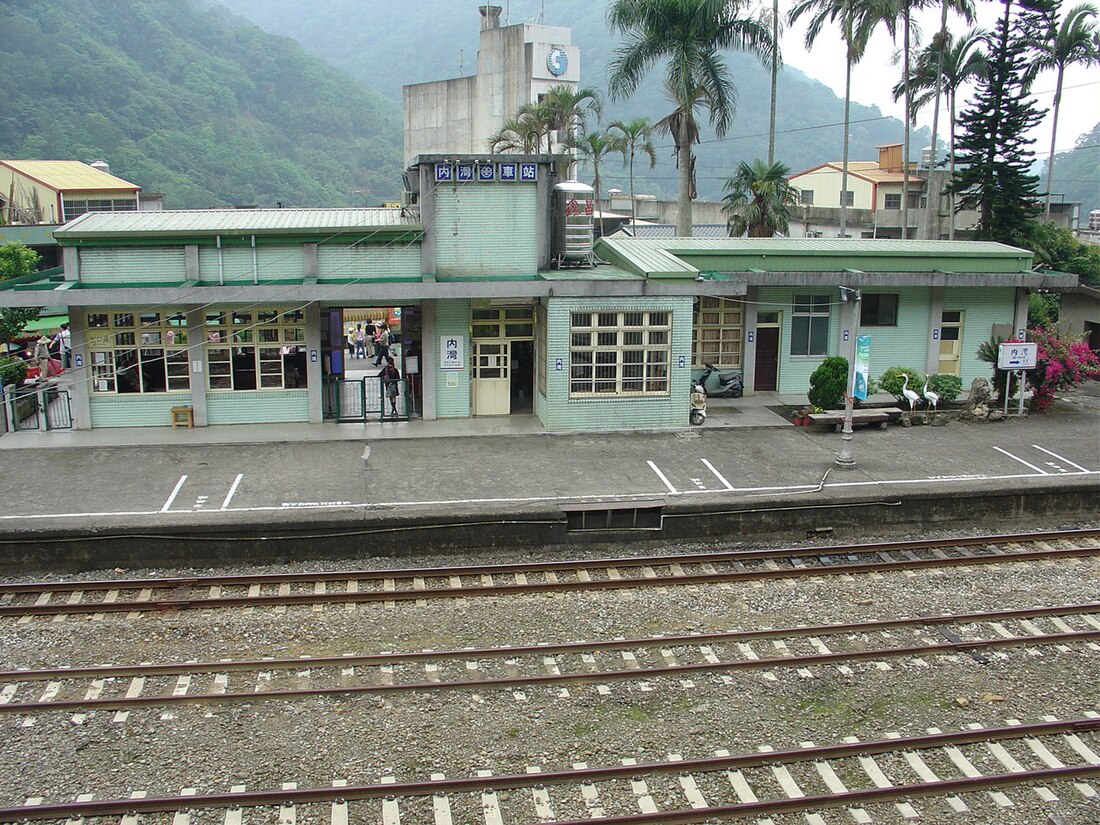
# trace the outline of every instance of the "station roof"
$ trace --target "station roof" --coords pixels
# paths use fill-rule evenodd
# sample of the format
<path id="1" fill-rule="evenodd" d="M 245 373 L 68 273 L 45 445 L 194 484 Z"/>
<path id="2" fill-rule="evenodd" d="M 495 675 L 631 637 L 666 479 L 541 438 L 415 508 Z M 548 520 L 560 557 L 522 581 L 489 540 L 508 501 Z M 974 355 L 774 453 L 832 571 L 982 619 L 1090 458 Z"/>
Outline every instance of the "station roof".
<path id="1" fill-rule="evenodd" d="M 116 190 L 131 193 L 140 191 L 141 187 L 79 161 L 69 160 L 0 160 L 0 165 L 8 167 L 22 175 L 56 191 L 88 191 L 103 192 Z"/>
<path id="2" fill-rule="evenodd" d="M 409 217 L 399 208 L 293 209 L 235 209 L 119 212 L 88 212 L 54 231 L 55 238 L 63 245 L 84 240 L 126 238 L 170 238 L 227 235 L 275 234 L 280 235 L 308 234 L 315 235 L 362 232 L 372 234 L 391 230 L 404 231 L 422 231 L 421 223 Z"/>

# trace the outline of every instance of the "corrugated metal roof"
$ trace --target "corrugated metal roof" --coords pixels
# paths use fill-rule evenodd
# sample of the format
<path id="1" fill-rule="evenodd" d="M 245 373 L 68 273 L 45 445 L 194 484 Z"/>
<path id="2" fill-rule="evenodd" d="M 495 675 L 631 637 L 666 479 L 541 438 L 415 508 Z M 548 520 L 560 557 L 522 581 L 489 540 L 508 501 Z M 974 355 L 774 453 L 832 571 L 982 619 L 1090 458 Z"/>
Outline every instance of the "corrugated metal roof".
<path id="1" fill-rule="evenodd" d="M 141 187 L 78 161 L 66 160 L 2 160 L 1 163 L 30 178 L 58 191 L 107 191 L 114 190 L 131 192 L 138 191 Z"/>
<path id="2" fill-rule="evenodd" d="M 720 256 L 728 260 L 728 266 L 716 266 L 712 268 L 731 271 L 757 267 L 779 272 L 789 266 L 782 259 L 823 259 L 850 258 L 857 267 L 859 257 L 876 258 L 892 257 L 906 260 L 905 268 L 914 271 L 932 271 L 936 266 L 930 259 L 994 259 L 998 268 L 1014 272 L 1030 269 L 1031 252 L 999 243 L 971 241 L 938 241 L 883 239 L 855 239 L 725 238 L 719 239 L 697 238 L 649 239 L 624 237 L 618 234 L 601 240 L 596 252 L 602 257 L 613 257 L 618 264 L 642 273 L 686 274 L 696 271 L 688 262 L 695 256 Z M 836 267 L 838 263 L 832 262 L 827 266 Z"/>
<path id="3" fill-rule="evenodd" d="M 421 230 L 419 222 L 402 214 L 402 210 L 397 208 L 359 209 L 245 209 L 195 210 L 98 213 L 87 213 L 60 228 L 54 235 L 59 239 L 117 235 L 146 236 L 244 234 L 315 233 L 354 231 L 375 231 L 386 228 Z"/>

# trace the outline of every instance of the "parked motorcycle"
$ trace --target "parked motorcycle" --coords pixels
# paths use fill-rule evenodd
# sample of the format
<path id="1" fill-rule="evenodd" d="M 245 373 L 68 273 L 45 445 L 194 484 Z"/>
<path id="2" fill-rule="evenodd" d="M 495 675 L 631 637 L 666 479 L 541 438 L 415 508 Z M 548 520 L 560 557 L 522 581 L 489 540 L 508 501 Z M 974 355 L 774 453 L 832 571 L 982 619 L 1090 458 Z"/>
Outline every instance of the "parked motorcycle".
<path id="1" fill-rule="evenodd" d="M 716 365 L 705 363 L 705 370 L 697 382 L 708 397 L 740 398 L 743 394 L 743 380 L 741 372 L 719 373 Z M 713 389 L 707 386 L 712 376 L 716 376 L 717 386 Z"/>
<path id="2" fill-rule="evenodd" d="M 707 415 L 706 409 L 707 403 L 707 396 L 702 385 L 698 381 L 692 383 L 691 400 L 691 407 L 689 415 L 689 420 L 692 425 L 700 425 L 705 422 Z"/>

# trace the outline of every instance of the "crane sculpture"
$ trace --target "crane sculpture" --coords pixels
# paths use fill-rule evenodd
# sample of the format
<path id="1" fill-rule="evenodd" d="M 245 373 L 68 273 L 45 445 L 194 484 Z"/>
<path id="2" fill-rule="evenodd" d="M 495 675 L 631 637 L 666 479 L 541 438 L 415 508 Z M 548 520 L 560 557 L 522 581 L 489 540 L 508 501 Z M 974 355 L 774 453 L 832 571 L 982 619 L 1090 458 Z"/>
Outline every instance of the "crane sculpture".
<path id="1" fill-rule="evenodd" d="M 938 406 L 940 398 L 939 394 L 929 389 L 929 382 L 927 376 L 922 393 L 922 394 L 929 407 L 935 410 Z"/>
<path id="2" fill-rule="evenodd" d="M 920 396 L 913 390 L 908 388 L 909 374 L 904 374 L 902 393 L 908 402 L 910 407 L 910 413 L 912 414 L 916 404 L 920 401 Z"/>

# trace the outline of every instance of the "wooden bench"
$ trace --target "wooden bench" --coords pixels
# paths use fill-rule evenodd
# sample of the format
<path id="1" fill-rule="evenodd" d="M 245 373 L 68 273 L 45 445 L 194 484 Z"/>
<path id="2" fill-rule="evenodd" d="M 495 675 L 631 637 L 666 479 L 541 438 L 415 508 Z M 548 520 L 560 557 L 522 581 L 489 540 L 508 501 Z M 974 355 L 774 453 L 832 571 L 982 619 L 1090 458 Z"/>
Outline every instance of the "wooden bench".
<path id="1" fill-rule="evenodd" d="M 880 429 L 886 429 L 890 421 L 896 420 L 904 411 L 897 407 L 880 408 L 854 409 L 852 413 L 852 420 L 853 426 L 859 424 L 877 424 Z M 827 426 L 834 426 L 838 432 L 842 430 L 845 415 L 844 410 L 838 411 L 828 411 L 821 413 L 813 413 L 808 416 L 812 424 L 823 424 Z"/>
<path id="2" fill-rule="evenodd" d="M 178 426 L 183 426 L 190 428 L 194 428 L 193 408 L 190 406 L 177 406 L 171 408 L 172 424 L 173 430 Z"/>

